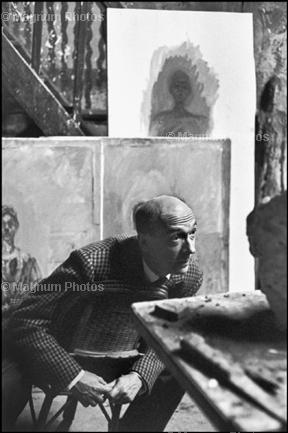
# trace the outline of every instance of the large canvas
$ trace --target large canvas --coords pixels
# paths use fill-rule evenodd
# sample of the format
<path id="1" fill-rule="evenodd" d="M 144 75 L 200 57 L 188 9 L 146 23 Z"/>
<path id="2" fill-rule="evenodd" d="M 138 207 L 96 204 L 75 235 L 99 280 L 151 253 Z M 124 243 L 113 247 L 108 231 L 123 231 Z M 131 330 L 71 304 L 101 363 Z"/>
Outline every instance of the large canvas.
<path id="1" fill-rule="evenodd" d="M 105 147 L 104 178 L 104 237 L 115 233 L 135 233 L 132 221 L 131 209 L 140 199 L 148 199 L 161 194 L 172 194 L 183 198 L 192 208 L 195 213 L 197 221 L 197 249 L 205 276 L 200 293 L 215 293 L 229 290 L 229 247 L 228 243 L 229 233 L 229 195 L 230 183 L 227 174 L 230 170 L 230 141 L 219 140 L 175 139 L 167 143 L 167 139 L 152 139 L 148 140 L 134 139 L 110 139 Z"/>
<path id="2" fill-rule="evenodd" d="M 161 194 L 175 194 L 185 199 L 195 212 L 198 224 L 197 246 L 205 276 L 201 293 L 214 293 L 228 290 L 228 281 L 229 247 L 228 243 L 229 199 L 229 182 L 230 142 L 222 140 L 172 139 L 116 139 L 91 137 L 83 138 L 4 139 L 3 160 L 3 204 L 16 212 L 19 223 L 19 227 L 13 240 L 16 248 L 30 257 L 34 265 L 33 276 L 40 269 L 35 277 L 46 276 L 58 265 L 66 259 L 72 250 L 102 238 L 122 233 L 135 234 L 132 219 L 132 207 L 139 201 Z"/>
<path id="3" fill-rule="evenodd" d="M 246 237 L 245 220 L 254 205 L 254 128 L 256 97 L 255 72 L 253 50 L 253 29 L 252 14 L 236 13 L 116 9 L 108 9 L 108 81 L 109 137 L 146 137 L 150 136 L 216 138 L 227 137 L 231 139 L 232 147 L 231 162 L 230 261 L 230 284 L 232 291 L 254 285 L 254 266 Z"/>
<path id="4" fill-rule="evenodd" d="M 100 157 L 94 156 L 100 153 L 100 148 L 95 145 L 93 151 L 84 143 L 73 145 L 72 140 L 43 138 L 45 139 L 4 139 L 3 160 L 3 205 L 13 209 L 17 216 L 19 226 L 14 239 L 15 247 L 36 259 L 43 277 L 47 277 L 52 270 L 66 259 L 72 250 L 100 238 Z"/>

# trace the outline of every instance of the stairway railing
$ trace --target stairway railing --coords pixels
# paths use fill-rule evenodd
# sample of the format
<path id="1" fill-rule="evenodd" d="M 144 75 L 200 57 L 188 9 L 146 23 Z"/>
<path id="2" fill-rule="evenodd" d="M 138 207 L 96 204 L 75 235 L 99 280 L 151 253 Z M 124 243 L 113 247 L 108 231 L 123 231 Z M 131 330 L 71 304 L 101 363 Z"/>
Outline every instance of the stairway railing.
<path id="1" fill-rule="evenodd" d="M 13 43 L 33 69 L 47 85 L 76 123 L 81 124 L 86 134 L 90 135 L 89 130 L 85 131 L 85 121 L 92 120 L 97 124 L 107 124 L 107 81 L 106 58 L 106 7 L 122 7 L 120 2 L 2 2 L 2 9 L 8 19 L 2 21 L 5 34 Z"/>

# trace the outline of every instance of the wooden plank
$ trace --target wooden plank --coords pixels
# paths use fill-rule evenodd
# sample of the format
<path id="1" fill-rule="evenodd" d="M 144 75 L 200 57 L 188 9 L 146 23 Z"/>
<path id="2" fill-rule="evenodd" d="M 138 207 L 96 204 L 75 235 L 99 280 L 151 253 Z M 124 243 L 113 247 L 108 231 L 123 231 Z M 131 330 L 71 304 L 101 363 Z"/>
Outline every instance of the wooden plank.
<path id="1" fill-rule="evenodd" d="M 285 397 L 286 389 L 285 380 L 287 369 L 286 361 L 287 353 L 285 338 L 277 334 L 271 323 L 271 312 L 265 296 L 258 292 L 245 293 L 221 294 L 180 299 L 174 299 L 162 301 L 134 303 L 132 307 L 136 318 L 136 324 L 141 334 L 160 357 L 170 371 L 212 422 L 221 431 L 284 431 L 281 422 L 273 418 L 231 387 L 224 385 L 214 377 L 212 371 L 203 371 L 199 364 L 191 362 L 191 358 L 186 358 L 181 351 L 181 340 L 190 336 L 202 329 L 202 334 L 209 345 L 232 355 L 234 360 L 241 363 L 245 361 L 245 371 L 251 361 L 260 370 L 265 364 L 272 374 L 279 387 L 273 398 L 281 413 L 286 414 L 286 401 Z M 156 306 L 172 310 L 182 319 L 177 322 L 172 322 L 158 318 L 151 314 Z M 231 329 L 235 324 L 235 330 L 234 335 Z M 207 312 L 204 311 L 207 306 Z"/>
<path id="2" fill-rule="evenodd" d="M 13 45 L 25 60 L 26 62 L 30 64 L 31 62 L 31 56 L 29 52 L 27 50 L 19 41 L 19 40 L 14 33 L 11 33 L 11 31 L 8 26 L 4 24 L 2 30 L 3 33 Z"/>
<path id="3" fill-rule="evenodd" d="M 86 25 L 86 32 L 85 55 L 85 63 L 86 67 L 84 69 L 84 84 L 85 92 L 84 90 L 85 102 L 85 108 L 90 110 L 92 105 L 92 98 L 91 98 L 93 78 L 92 64 L 92 60 L 93 50 L 91 44 L 93 37 L 93 33 L 92 20 L 88 18 Z M 90 16 L 92 9 L 92 2 L 87 2 L 87 5 L 89 5 L 88 16 Z M 82 114 L 82 108 L 81 110 L 81 116 Z"/>
<path id="4" fill-rule="evenodd" d="M 127 6 L 124 6 L 123 7 L 122 2 L 109 2 L 103 1 L 105 2 L 98 2 L 96 3 L 100 3 L 98 4 L 103 3 L 103 6 L 104 4 L 106 8 L 122 8 L 124 7 L 124 8 Z"/>
<path id="5" fill-rule="evenodd" d="M 267 412 L 270 416 L 274 417 L 284 424 L 286 423 L 284 416 L 275 399 L 252 380 L 246 373 L 241 365 L 233 360 L 230 354 L 225 353 L 212 347 L 206 343 L 204 338 L 195 333 L 185 338 L 181 341 L 181 348 L 191 357 L 194 362 L 197 360 L 202 368 L 204 364 L 217 380 L 221 381 L 229 386 L 232 385 L 239 392 L 258 406 Z"/>
<path id="6" fill-rule="evenodd" d="M 120 7 L 138 9 L 149 9 L 180 10 L 203 11 L 238 12 L 242 12 L 242 2 L 192 2 L 187 2 L 125 2 L 103 2 L 108 7 Z"/>
<path id="7" fill-rule="evenodd" d="M 81 102 L 83 87 L 84 56 L 86 39 L 86 28 L 87 22 L 84 20 L 77 20 L 75 24 L 75 39 L 74 47 L 75 45 L 74 60 L 74 78 L 73 101 L 73 105 L 74 113 L 73 118 L 80 122 Z M 80 17 L 81 16 L 87 16 L 88 11 L 90 6 L 90 2 L 76 2 L 76 6 L 75 15 Z"/>
<path id="8" fill-rule="evenodd" d="M 26 111 L 45 135 L 58 135 L 79 136 L 84 135 L 80 127 L 76 124 L 53 94 L 30 66 L 20 54 L 2 31 L 2 48 L 3 46 L 2 68 L 4 76 L 7 81 L 7 85 L 10 92 Z"/>
<path id="9" fill-rule="evenodd" d="M 37 73 L 39 73 L 40 65 L 41 54 L 42 32 L 42 20 L 40 16 L 43 12 L 43 6 L 44 6 L 43 2 L 35 2 L 34 11 L 34 15 L 36 18 L 33 24 L 32 48 L 32 66 Z"/>
<path id="10" fill-rule="evenodd" d="M 230 207 L 231 183 L 231 152 L 230 147 L 224 146 L 222 152 L 222 165 L 221 163 L 222 171 L 222 180 L 221 184 L 222 192 L 222 199 L 221 203 L 222 209 L 224 215 Z M 221 267 L 223 268 L 221 286 L 223 291 L 229 290 L 230 285 L 229 276 L 229 268 L 230 258 L 229 253 L 230 231 L 229 217 L 224 220 L 222 238 L 224 248 L 221 249 Z M 229 139 L 229 143 L 231 147 L 231 142 Z"/>
<path id="11" fill-rule="evenodd" d="M 72 112 L 72 106 L 68 101 L 59 91 L 47 75 L 43 70 L 41 70 L 40 75 L 46 85 L 56 98 L 66 110 L 70 110 L 68 109 L 70 108 Z M 11 33 L 7 27 L 8 26 L 3 26 L 3 33 L 17 50 L 24 59 L 30 66 L 31 62 L 31 58 L 28 52 L 27 51 Z"/>

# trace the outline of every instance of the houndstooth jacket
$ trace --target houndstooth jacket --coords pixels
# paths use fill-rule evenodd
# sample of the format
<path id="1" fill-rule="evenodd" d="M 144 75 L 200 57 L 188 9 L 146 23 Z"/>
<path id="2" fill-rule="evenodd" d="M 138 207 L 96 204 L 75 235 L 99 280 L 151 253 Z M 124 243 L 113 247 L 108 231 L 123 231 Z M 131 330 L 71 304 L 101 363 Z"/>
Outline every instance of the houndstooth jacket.
<path id="1" fill-rule="evenodd" d="M 59 306 L 68 304 L 71 299 L 84 298 L 88 293 L 79 293 L 67 288 L 77 284 L 90 283 L 101 284 L 104 295 L 106 288 L 109 293 L 110 304 L 117 303 L 117 292 L 124 289 L 127 294 L 139 295 L 131 299 L 139 301 L 148 299 L 143 297 L 147 284 L 144 274 L 142 258 L 136 237 L 117 236 L 93 243 L 83 248 L 73 251 L 67 260 L 61 265 L 47 278 L 41 281 L 34 292 L 30 294 L 13 314 L 10 325 L 10 336 L 19 358 L 23 361 L 33 382 L 50 384 L 56 392 L 64 390 L 78 374 L 82 368 L 78 361 L 69 354 L 69 338 L 73 332 L 70 325 L 66 326 L 63 333 L 63 323 L 58 326 L 59 318 L 63 311 Z M 131 340 L 140 340 L 134 325 L 130 326 L 130 332 L 127 331 L 127 315 L 115 325 L 110 312 L 102 304 L 94 316 L 95 330 L 95 338 L 101 338 L 105 324 L 105 332 L 111 335 L 116 334 L 122 342 L 121 349 L 129 349 L 131 345 Z M 195 294 L 201 285 L 202 281 L 202 272 L 199 267 L 197 256 L 193 254 L 190 258 L 189 269 L 185 275 L 171 275 L 168 298 L 191 296 Z M 144 355 L 135 361 L 131 370 L 135 371 L 140 374 L 150 392 L 158 376 L 164 368 L 164 364 L 159 359 L 152 349 L 146 346 Z M 76 317 L 73 313 L 69 315 L 71 325 Z M 101 294 L 89 293 L 90 300 Z M 49 290 L 57 285 L 61 290 Z M 129 318 L 133 316 L 131 309 Z M 96 305 L 101 305 L 97 300 Z"/>

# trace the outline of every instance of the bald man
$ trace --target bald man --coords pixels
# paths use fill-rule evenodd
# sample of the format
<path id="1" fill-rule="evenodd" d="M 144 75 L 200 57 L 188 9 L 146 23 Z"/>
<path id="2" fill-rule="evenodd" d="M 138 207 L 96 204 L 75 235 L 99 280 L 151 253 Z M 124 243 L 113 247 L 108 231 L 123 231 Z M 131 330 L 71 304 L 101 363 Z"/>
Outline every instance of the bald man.
<path id="1" fill-rule="evenodd" d="M 165 371 L 165 367 L 151 348 L 147 347 L 138 334 L 133 321 L 131 303 L 136 301 L 162 299 L 195 295 L 202 282 L 202 277 L 195 251 L 196 217 L 188 205 L 176 197 L 163 195 L 135 205 L 133 214 L 137 237 L 116 236 L 92 244 L 72 252 L 69 258 L 46 279 L 41 282 L 38 289 L 15 311 L 11 326 L 11 336 L 22 363 L 22 370 L 33 384 L 48 384 L 57 392 L 70 389 L 73 396 L 85 406 L 94 406 L 108 398 L 115 404 L 131 403 L 120 423 L 120 431 L 163 431 L 183 395 L 183 391 L 172 377 Z M 107 338 L 115 344 L 109 348 L 122 353 L 122 360 L 98 361 L 70 356 L 72 336 L 79 320 L 79 307 L 75 315 L 75 305 L 83 304 L 84 299 L 94 306 L 90 327 L 92 331 L 91 347 L 97 343 L 97 347 L 103 343 L 103 349 L 107 348 Z M 125 360 L 124 354 L 132 353 L 136 347 L 137 354 Z M 48 289 L 57 283 L 62 290 L 52 291 Z M 64 310 L 69 319 L 64 327 Z M 123 292 L 126 302 L 120 297 Z"/>

